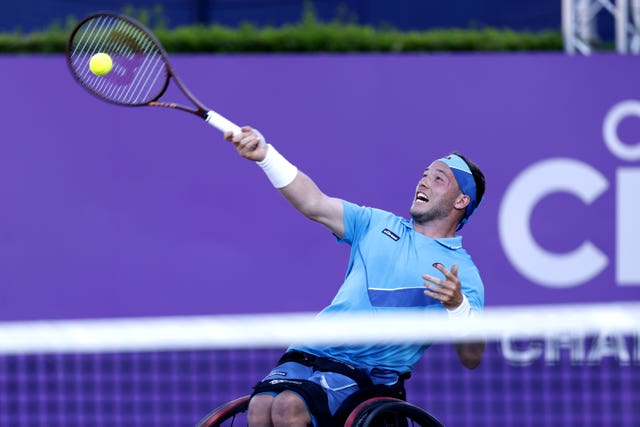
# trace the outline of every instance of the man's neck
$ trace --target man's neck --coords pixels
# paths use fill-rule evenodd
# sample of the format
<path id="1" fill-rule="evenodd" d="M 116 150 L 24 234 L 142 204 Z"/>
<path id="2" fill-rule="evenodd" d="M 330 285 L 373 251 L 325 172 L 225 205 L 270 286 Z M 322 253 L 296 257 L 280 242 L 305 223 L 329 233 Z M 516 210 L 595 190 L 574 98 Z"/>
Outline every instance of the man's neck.
<path id="1" fill-rule="evenodd" d="M 452 224 L 451 221 L 440 221 L 434 220 L 423 223 L 419 223 L 414 220 L 413 225 L 415 231 L 428 237 L 434 239 L 444 238 L 455 237 L 455 232 L 458 224 Z"/>

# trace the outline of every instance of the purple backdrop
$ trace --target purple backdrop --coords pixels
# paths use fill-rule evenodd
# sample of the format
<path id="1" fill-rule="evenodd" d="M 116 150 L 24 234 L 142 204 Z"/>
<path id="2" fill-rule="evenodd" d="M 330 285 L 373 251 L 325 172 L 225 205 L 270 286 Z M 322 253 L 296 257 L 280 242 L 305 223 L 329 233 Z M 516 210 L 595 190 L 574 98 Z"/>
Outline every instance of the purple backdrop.
<path id="1" fill-rule="evenodd" d="M 634 83 L 640 72 L 639 56 L 487 55 L 309 55 L 175 56 L 172 62 L 186 84 L 200 99 L 239 124 L 253 124 L 294 163 L 311 175 L 326 193 L 406 215 L 418 177 L 430 160 L 457 149 L 481 165 L 487 177 L 488 192 L 482 207 L 461 233 L 485 280 L 487 305 L 603 301 L 640 299 L 640 232 L 637 220 L 640 158 L 638 152 L 640 88 Z M 218 132 L 191 115 L 154 108 L 124 108 L 104 103 L 89 95 L 72 80 L 62 56 L 1 56 L 0 231 L 0 320 L 204 314 L 318 310 L 329 302 L 343 277 L 349 248 L 290 208 L 256 166 L 238 157 Z"/>

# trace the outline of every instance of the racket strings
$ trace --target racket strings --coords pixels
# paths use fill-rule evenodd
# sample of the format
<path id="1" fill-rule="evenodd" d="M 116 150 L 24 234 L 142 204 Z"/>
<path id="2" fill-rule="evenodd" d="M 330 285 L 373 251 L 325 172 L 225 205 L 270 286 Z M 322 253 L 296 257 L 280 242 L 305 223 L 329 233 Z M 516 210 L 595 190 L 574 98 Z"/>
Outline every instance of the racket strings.
<path id="1" fill-rule="evenodd" d="M 69 50 L 69 63 L 76 78 L 93 93 L 112 102 L 131 105 L 143 105 L 158 98 L 164 90 L 169 76 L 165 57 L 161 49 L 146 32 L 132 23 L 117 16 L 107 15 L 97 15 L 83 23 L 77 30 L 71 40 Z M 89 68 L 91 57 L 99 52 L 106 53 L 112 58 L 113 66 L 112 70 L 104 76 L 95 75 Z"/>

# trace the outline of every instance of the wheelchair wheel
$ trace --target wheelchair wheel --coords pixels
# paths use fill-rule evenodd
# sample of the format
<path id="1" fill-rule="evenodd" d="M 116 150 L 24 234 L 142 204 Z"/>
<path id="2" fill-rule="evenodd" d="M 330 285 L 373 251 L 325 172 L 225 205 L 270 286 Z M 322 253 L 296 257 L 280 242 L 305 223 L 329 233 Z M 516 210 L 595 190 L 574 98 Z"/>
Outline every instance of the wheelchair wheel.
<path id="1" fill-rule="evenodd" d="M 238 426 L 247 426 L 248 424 L 246 414 L 251 396 L 246 395 L 220 406 L 201 419 L 195 427 L 199 427 Z"/>
<path id="2" fill-rule="evenodd" d="M 350 414 L 345 424 L 345 427 L 408 427 L 412 426 L 431 427 L 445 427 L 437 419 L 422 409 L 405 401 L 398 399 L 386 397 L 379 397 L 369 399 L 360 404 Z"/>

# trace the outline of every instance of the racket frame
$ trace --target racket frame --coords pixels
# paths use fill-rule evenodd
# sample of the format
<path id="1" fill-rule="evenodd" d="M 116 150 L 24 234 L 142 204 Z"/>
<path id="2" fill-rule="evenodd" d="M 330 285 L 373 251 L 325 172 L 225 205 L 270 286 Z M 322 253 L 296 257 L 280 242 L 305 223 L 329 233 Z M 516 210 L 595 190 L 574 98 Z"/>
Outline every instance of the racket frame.
<path id="1" fill-rule="evenodd" d="M 89 15 L 78 22 L 71 32 L 66 43 L 65 55 L 67 63 L 74 78 L 88 91 L 102 100 L 113 104 L 133 107 L 148 106 L 169 108 L 191 113 L 197 115 L 222 132 L 231 131 L 235 134 L 242 132 L 240 127 L 223 116 L 207 107 L 195 97 L 178 76 L 171 64 L 166 51 L 160 42 L 146 26 L 130 17 L 111 12 L 99 12 Z M 161 89 L 151 100 L 140 103 L 134 103 L 120 102 L 102 95 L 93 89 L 82 80 L 73 65 L 72 56 L 73 41 L 76 34 L 87 22 L 102 17 L 124 21 L 139 30 L 145 35 L 158 51 L 162 59 L 166 72 L 166 77 Z M 166 92 L 172 78 L 178 88 L 192 104 L 195 108 L 174 102 L 159 101 Z"/>

